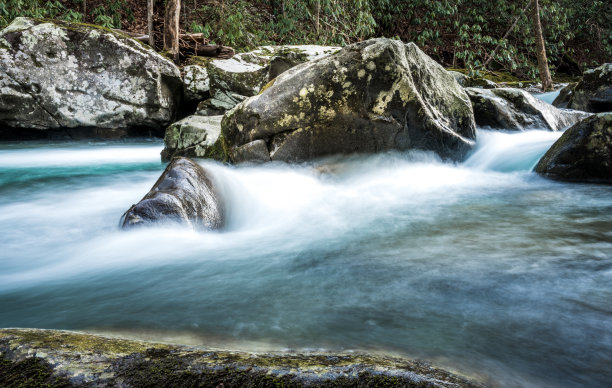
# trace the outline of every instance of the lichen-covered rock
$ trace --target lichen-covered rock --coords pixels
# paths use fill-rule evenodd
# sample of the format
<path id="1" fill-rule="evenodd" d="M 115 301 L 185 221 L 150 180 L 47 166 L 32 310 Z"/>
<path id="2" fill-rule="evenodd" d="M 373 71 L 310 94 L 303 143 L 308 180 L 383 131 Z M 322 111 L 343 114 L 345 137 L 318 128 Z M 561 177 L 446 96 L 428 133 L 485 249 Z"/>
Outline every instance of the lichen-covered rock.
<path id="1" fill-rule="evenodd" d="M 168 161 L 177 156 L 181 156 L 199 158 L 210 158 L 223 161 L 228 159 L 218 141 L 221 129 L 220 127 L 222 116 L 208 116 L 192 115 L 170 125 L 166 130 L 164 140 L 165 147 L 161 154 L 163 161 Z M 219 144 L 219 149 L 214 145 Z"/>
<path id="2" fill-rule="evenodd" d="M 607 112 L 612 111 L 612 63 L 605 63 L 597 68 L 585 71 L 582 78 L 574 88 L 569 100 L 567 107 L 573 109 L 591 112 Z"/>
<path id="3" fill-rule="evenodd" d="M 206 67 L 197 65 L 191 65 L 183 67 L 183 96 L 185 103 L 202 101 L 210 97 L 210 91 L 209 78 Z"/>
<path id="4" fill-rule="evenodd" d="M 145 195 L 141 201 L 131 207 L 123 215 L 120 222 L 121 227 L 126 228 L 138 226 L 164 223 L 169 224 L 185 224 L 194 228 L 217 229 L 224 224 L 224 212 L 222 200 L 219 195 L 209 174 L 204 168 L 187 158 L 179 157 L 171 162 L 149 192 Z"/>
<path id="5" fill-rule="evenodd" d="M 450 387 L 457 388 L 483 387 L 484 385 L 434 367 L 427 363 L 405 359 L 363 354 L 313 353 L 299 354 L 286 352 L 272 353 L 252 353 L 139 341 L 66 331 L 31 329 L 0 329 L 0 387 L 77 387 L 201 387 L 335 387 L 339 388 L 358 387 Z"/>
<path id="6" fill-rule="evenodd" d="M 337 47 L 307 45 L 303 46 L 264 46 L 250 52 L 238 54 L 230 59 L 219 59 L 210 61 L 207 66 L 207 72 L 210 79 L 210 92 L 211 98 L 198 108 L 198 114 L 221 114 L 231 109 L 246 98 L 257 94 L 266 83 L 288 69 L 302 63 L 323 57 L 339 50 Z"/>
<path id="7" fill-rule="evenodd" d="M 568 181 L 602 183 L 612 184 L 612 113 L 600 113 L 583 120 L 570 128 L 558 139 L 537 164 L 535 172 L 554 179 Z"/>
<path id="8" fill-rule="evenodd" d="M 0 126 L 41 130 L 57 128 L 77 128 L 88 127 L 122 129 L 133 127 L 163 128 L 171 121 L 180 95 L 181 81 L 180 74 L 176 66 L 150 48 L 120 33 L 84 24 L 17 18 L 10 25 L 0 32 Z"/>
<path id="9" fill-rule="evenodd" d="M 256 96 L 248 99 L 226 114 L 222 122 L 222 139 L 231 151 L 256 140 L 262 140 L 267 144 L 271 160 L 300 161 L 337 153 L 374 152 L 392 149 L 405 150 L 413 148 L 435 151 L 444 158 L 461 159 L 471 147 L 475 138 L 475 125 L 469 98 L 451 75 L 412 43 L 407 44 L 391 39 L 373 39 L 348 46 L 335 54 L 294 67 L 277 77 L 272 85 Z"/>
<path id="10" fill-rule="evenodd" d="M 555 131 L 565 129 L 591 114 L 584 112 L 558 109 L 534 97 L 524 90 L 511 88 L 500 88 L 487 90 L 478 88 L 465 88 L 472 102 L 476 122 L 479 126 L 497 129 L 520 131 L 531 129 L 545 129 Z"/>

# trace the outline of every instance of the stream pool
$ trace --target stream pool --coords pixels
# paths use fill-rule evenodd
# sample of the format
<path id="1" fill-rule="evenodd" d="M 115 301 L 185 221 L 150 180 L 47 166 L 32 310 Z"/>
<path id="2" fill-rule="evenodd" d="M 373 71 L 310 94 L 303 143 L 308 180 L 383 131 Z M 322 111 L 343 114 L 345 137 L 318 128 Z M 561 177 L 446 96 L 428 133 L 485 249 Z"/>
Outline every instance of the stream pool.
<path id="1" fill-rule="evenodd" d="M 543 179 L 530 171 L 539 158 L 561 134 L 542 131 L 515 133 L 479 131 L 478 147 L 464 164 L 445 164 L 429 153 L 413 152 L 339 158 L 301 165 L 274 164 L 232 167 L 208 161 L 199 161 L 212 175 L 226 201 L 228 221 L 223 231 L 207 232 L 164 227 L 119 231 L 119 216 L 148 191 L 164 168 L 159 158 L 162 141 L 0 143 L 0 327 L 26 327 L 70 329 L 225 348 L 251 350 L 312 350 L 381 352 L 426 360 L 497 386 L 554 387 L 604 387 L 612 381 L 612 186 L 561 183 Z"/>

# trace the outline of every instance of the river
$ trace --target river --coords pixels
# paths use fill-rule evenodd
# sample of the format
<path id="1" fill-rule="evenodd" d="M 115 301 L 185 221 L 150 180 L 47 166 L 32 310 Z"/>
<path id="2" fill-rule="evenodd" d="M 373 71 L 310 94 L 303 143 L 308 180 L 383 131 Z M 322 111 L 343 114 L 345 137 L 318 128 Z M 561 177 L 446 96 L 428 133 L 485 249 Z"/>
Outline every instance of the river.
<path id="1" fill-rule="evenodd" d="M 227 224 L 222 231 L 208 232 L 162 227 L 122 231 L 117 228 L 121 214 L 149 190 L 165 166 L 159 161 L 162 141 L 1 143 L 0 153 L 0 327 L 26 327 L 70 329 L 244 350 L 311 350 L 380 352 L 425 360 L 480 379 L 494 386 L 559 387 L 607 386 L 612 379 L 612 186 L 562 183 L 541 178 L 531 171 L 538 159 L 561 134 L 542 131 L 510 133 L 479 130 L 478 146 L 464 164 L 446 164 L 428 152 L 390 153 L 330 159 L 301 165 L 273 164 L 232 167 L 209 161 L 199 161 L 211 174 L 226 200 Z"/>

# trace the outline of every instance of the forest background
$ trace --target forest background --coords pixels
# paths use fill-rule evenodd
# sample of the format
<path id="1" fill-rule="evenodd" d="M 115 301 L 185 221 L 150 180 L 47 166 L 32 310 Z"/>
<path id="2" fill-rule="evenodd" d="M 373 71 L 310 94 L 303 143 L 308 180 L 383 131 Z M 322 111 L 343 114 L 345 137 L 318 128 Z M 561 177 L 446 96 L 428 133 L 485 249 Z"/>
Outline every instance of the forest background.
<path id="1" fill-rule="evenodd" d="M 522 79 L 535 79 L 538 74 L 535 40 L 529 16 L 530 0 L 459 0 L 453 1 L 405 0 L 182 0 L 180 12 L 180 31 L 186 33 L 202 33 L 210 43 L 231 46 L 237 51 L 245 51 L 261 45 L 274 44 L 303 44 L 344 45 L 373 37 L 383 36 L 416 42 L 424 51 L 446 67 L 464 68 L 473 73 L 486 69 L 504 72 Z M 550 69 L 554 76 L 565 75 L 576 76 L 587 68 L 612 60 L 612 1 L 600 0 L 539 0 L 541 19 Z M 97 24 L 105 27 L 143 33 L 147 31 L 147 0 L 0 0 L 0 29 L 17 16 L 58 19 Z M 153 24 L 157 43 L 162 41 L 165 0 L 151 0 L 154 6 Z"/>

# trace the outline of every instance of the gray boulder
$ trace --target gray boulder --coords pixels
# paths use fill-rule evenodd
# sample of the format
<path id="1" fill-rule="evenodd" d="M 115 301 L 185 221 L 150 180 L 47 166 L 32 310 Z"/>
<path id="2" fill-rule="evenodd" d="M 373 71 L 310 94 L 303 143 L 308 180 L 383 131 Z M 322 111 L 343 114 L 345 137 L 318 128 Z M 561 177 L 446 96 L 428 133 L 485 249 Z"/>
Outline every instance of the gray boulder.
<path id="1" fill-rule="evenodd" d="M 10 25 L 0 32 L 0 126 L 40 130 L 63 128 L 106 128 L 118 131 L 139 128 L 163 129 L 171 121 L 180 98 L 181 80 L 179 71 L 174 64 L 148 47 L 122 34 L 110 30 L 82 24 L 23 18 L 16 18 Z M 19 137 L 20 129 L 11 131 L 15 137 Z"/>
<path id="2" fill-rule="evenodd" d="M 524 90 L 511 88 L 500 88 L 487 90 L 478 88 L 465 88 L 471 100 L 477 125 L 497 129 L 519 131 L 531 129 L 547 129 L 553 131 L 565 129 L 590 115 L 589 113 L 559 109 L 536 98 Z"/>
<path id="3" fill-rule="evenodd" d="M 184 224 L 194 228 L 217 229 L 223 226 L 224 220 L 224 211 L 221 199 L 207 171 L 199 165 L 190 159 L 179 157 L 171 162 L 149 192 L 145 195 L 141 201 L 131 207 L 123 215 L 119 225 L 124 228 L 162 223 L 171 224 Z"/>
<path id="4" fill-rule="evenodd" d="M 183 98 L 186 103 L 197 102 L 210 98 L 210 83 L 208 73 L 206 67 L 197 65 L 191 65 L 183 67 Z"/>
<path id="5" fill-rule="evenodd" d="M 221 129 L 221 122 L 222 116 L 209 116 L 191 115 L 169 126 L 166 130 L 164 140 L 165 147 L 161 154 L 163 161 L 168 161 L 177 156 L 182 156 L 196 158 L 210 158 L 223 161 L 227 159 L 222 150 L 215 148 Z"/>
<path id="6" fill-rule="evenodd" d="M 207 66 L 207 72 L 210 79 L 210 99 L 202 103 L 198 108 L 198 114 L 211 115 L 222 114 L 226 111 L 231 109 L 248 97 L 256 95 L 263 86 L 283 72 L 299 64 L 320 58 L 340 50 L 336 47 L 305 45 L 303 46 L 264 46 L 250 52 L 238 54 L 230 59 L 219 59 L 210 61 Z"/>
<path id="7" fill-rule="evenodd" d="M 444 158 L 461 159 L 472 146 L 475 138 L 475 125 L 469 98 L 451 74 L 426 55 L 413 43 L 405 44 L 399 41 L 387 39 L 373 39 L 348 46 L 335 54 L 297 66 L 281 74 L 261 93 L 244 101 L 226 114 L 222 122 L 222 140 L 231 157 L 244 145 L 256 141 L 267 145 L 270 160 L 300 161 L 337 153 L 374 152 L 392 149 L 406 150 L 413 148 L 435 151 Z M 256 160 L 264 159 L 259 145 Z"/>
<path id="8" fill-rule="evenodd" d="M 597 68 L 585 71 L 581 80 L 574 87 L 571 94 L 568 99 L 567 108 L 591 112 L 607 112 L 612 111 L 612 63 L 606 63 Z"/>
<path id="9" fill-rule="evenodd" d="M 540 174 L 555 179 L 567 181 L 603 183 L 612 184 L 612 113 L 601 113 L 590 117 L 569 128 L 552 146 L 538 163 L 534 171 Z"/>

